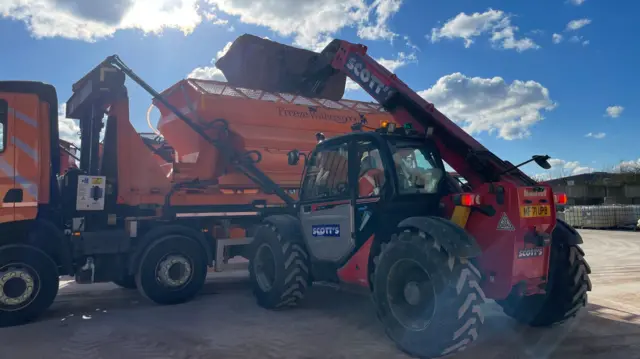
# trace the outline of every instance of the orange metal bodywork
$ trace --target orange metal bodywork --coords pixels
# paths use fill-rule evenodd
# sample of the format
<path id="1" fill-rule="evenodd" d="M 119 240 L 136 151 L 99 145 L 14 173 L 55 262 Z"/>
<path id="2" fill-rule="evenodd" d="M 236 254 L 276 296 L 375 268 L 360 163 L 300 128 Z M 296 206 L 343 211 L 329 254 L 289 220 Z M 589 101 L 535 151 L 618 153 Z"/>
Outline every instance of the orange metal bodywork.
<path id="1" fill-rule="evenodd" d="M 230 139 L 238 151 L 259 151 L 262 160 L 256 165 L 279 185 L 287 190 L 296 199 L 304 165 L 303 161 L 296 166 L 288 166 L 287 153 L 294 148 L 308 153 L 316 146 L 316 133 L 322 132 L 328 137 L 350 132 L 353 124 L 362 122 L 363 116 L 373 128 L 381 122 L 392 118 L 377 104 L 345 100 L 337 101 L 319 100 L 285 94 L 237 88 L 221 82 L 194 80 L 182 80 L 162 94 L 201 126 L 207 127 L 215 119 L 224 119 L 228 124 Z M 117 178 L 112 178 L 112 183 L 117 183 L 117 203 L 131 206 L 164 204 L 168 193 L 172 193 L 169 205 L 181 206 L 214 205 L 246 205 L 258 200 L 264 200 L 269 205 L 284 204 L 278 196 L 265 193 L 252 181 L 223 159 L 215 146 L 207 142 L 161 104 L 156 104 L 162 113 L 157 127 L 174 152 L 175 162 L 170 163 L 153 153 L 130 122 L 128 97 L 122 95 L 108 104 L 105 141 L 99 147 L 101 167 L 106 165 L 101 162 L 117 160 Z M 13 188 L 22 188 L 25 196 L 20 204 L 4 204 L 0 209 L 0 222 L 6 222 L 36 218 L 39 204 L 48 204 L 50 189 L 50 124 L 48 104 L 39 100 L 38 95 L 15 93 L 1 93 L 0 98 L 8 100 L 10 109 L 6 124 L 7 140 L 5 151 L 0 154 L 1 166 L 5 171 L 0 174 L 0 197 Z M 60 175 L 74 165 L 69 155 L 60 150 L 61 162 Z M 195 182 L 203 184 L 197 188 L 171 190 L 179 183 Z M 215 138 L 219 128 L 208 128 L 206 133 Z M 107 146 L 106 137 L 112 138 Z"/>
<path id="2" fill-rule="evenodd" d="M 391 116 L 377 104 L 346 100 L 338 102 L 312 99 L 284 94 L 274 94 L 261 91 L 237 88 L 222 82 L 189 79 L 181 81 L 161 94 L 197 123 L 207 129 L 207 134 L 216 139 L 220 127 L 211 126 L 216 119 L 224 119 L 229 125 L 229 139 L 239 152 L 260 151 L 261 159 L 257 166 L 277 184 L 283 188 L 295 191 L 299 188 L 304 162 L 294 166 L 288 165 L 287 153 L 293 149 L 308 153 L 317 145 L 316 133 L 321 132 L 328 137 L 349 132 L 353 124 L 361 122 L 363 115 L 370 125 L 376 127 L 383 120 L 390 120 Z M 265 200 L 270 204 L 281 204 L 281 200 L 276 196 L 262 193 L 256 184 L 224 161 L 216 147 L 207 142 L 185 123 L 178 118 L 160 103 L 154 103 L 162 113 L 157 128 L 175 151 L 177 160 L 173 165 L 167 181 L 175 183 L 197 180 L 202 182 L 211 181 L 216 183 L 195 196 L 177 192 L 172 198 L 173 205 L 217 204 L 248 204 L 255 200 Z M 162 187 L 159 182 L 164 181 L 153 179 L 141 184 L 151 191 L 153 186 Z M 140 162 L 137 153 L 125 151 L 130 154 L 122 160 Z M 128 131 L 134 133 L 132 126 Z"/>
<path id="3" fill-rule="evenodd" d="M 12 189 L 22 190 L 23 197 L 21 202 L 13 203 L 3 203 L 0 207 L 0 223 L 32 219 L 36 217 L 38 209 L 38 204 L 45 204 L 49 202 L 50 179 L 50 170 L 49 105 L 39 99 L 37 95 L 24 93 L 0 93 L 0 97 L 8 102 L 8 110 L 5 131 L 4 151 L 0 155 L 0 200 Z"/>

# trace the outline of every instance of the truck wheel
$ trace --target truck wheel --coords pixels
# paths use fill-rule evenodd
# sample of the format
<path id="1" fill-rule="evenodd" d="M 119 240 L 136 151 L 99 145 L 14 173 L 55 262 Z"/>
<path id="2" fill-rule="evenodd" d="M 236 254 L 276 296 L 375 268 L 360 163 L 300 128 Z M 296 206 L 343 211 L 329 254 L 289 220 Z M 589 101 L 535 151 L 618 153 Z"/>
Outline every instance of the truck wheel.
<path id="1" fill-rule="evenodd" d="M 376 305 L 378 317 L 384 325 L 387 334 L 405 353 L 422 358 L 434 358 L 462 351 L 476 339 L 484 318 L 480 305 L 485 301 L 485 296 L 479 285 L 481 274 L 468 260 L 451 256 L 440 247 L 437 238 L 431 238 L 422 232 L 408 231 L 395 236 L 390 243 L 383 246 L 382 252 L 375 262 L 373 298 Z"/>
<path id="2" fill-rule="evenodd" d="M 266 309 L 273 309 L 296 306 L 303 298 L 309 282 L 308 255 L 306 251 L 296 238 L 288 238 L 280 234 L 274 226 L 266 225 L 260 227 L 257 231 L 252 244 L 254 249 L 250 259 L 249 268 L 251 285 L 258 304 Z"/>
<path id="3" fill-rule="evenodd" d="M 28 322 L 38 317 L 51 306 L 58 292 L 59 278 L 57 266 L 50 256 L 39 249 L 34 247 L 21 245 L 9 245 L 0 248 L 0 327 L 14 326 Z"/>
<path id="4" fill-rule="evenodd" d="M 137 288 L 135 279 L 135 275 L 125 275 L 124 277 L 117 280 L 114 280 L 113 283 L 125 289 L 135 289 Z"/>
<path id="5" fill-rule="evenodd" d="M 150 244 L 141 257 L 138 269 L 135 278 L 137 288 L 142 295 L 155 303 L 163 305 L 177 304 L 189 301 L 194 298 L 204 285 L 207 273 L 207 264 L 205 252 L 199 243 L 187 236 L 176 234 L 172 234 L 159 239 Z"/>
<path id="6" fill-rule="evenodd" d="M 503 307 L 504 313 L 522 323 L 537 327 L 546 326 L 562 323 L 575 316 L 587 303 L 587 294 L 592 288 L 589 276 L 591 270 L 585 259 L 583 250 L 577 245 L 558 244 L 553 246 L 550 261 L 550 281 L 551 287 L 547 289 L 547 293 L 529 296 L 520 296 L 513 294 L 505 300 L 496 301 Z"/>

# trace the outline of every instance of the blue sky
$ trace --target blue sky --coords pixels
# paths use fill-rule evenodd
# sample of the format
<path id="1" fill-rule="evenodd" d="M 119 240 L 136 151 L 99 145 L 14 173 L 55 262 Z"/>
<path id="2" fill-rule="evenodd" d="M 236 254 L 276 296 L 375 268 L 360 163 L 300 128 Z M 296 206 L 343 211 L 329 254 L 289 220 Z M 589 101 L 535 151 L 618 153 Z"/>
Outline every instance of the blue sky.
<path id="1" fill-rule="evenodd" d="M 145 0 L 117 0 L 88 2 L 77 0 L 0 0 L 0 43 L 5 44 L 0 64 L 0 78 L 46 81 L 56 86 L 62 103 L 70 96 L 71 85 L 108 55 L 117 54 L 142 77 L 160 91 L 187 76 L 220 79 L 220 74 L 211 64 L 229 42 L 246 32 L 286 43 L 318 50 L 332 38 L 367 44 L 370 54 L 397 73 L 399 77 L 500 156 L 517 163 L 533 154 L 547 153 L 553 157 L 554 168 L 545 174 L 552 176 L 612 168 L 620 164 L 640 166 L 638 107 L 640 71 L 640 44 L 637 40 L 639 3 L 631 1 L 573 0 L 502 1 L 496 0 Z M 132 120 L 139 131 L 148 131 L 144 116 L 151 99 L 142 90 L 130 84 Z M 346 97 L 363 100 L 370 99 L 360 90 L 348 90 Z M 72 122 L 61 121 L 61 131 L 68 135 L 72 130 Z M 545 172 L 530 165 L 526 169 L 531 175 Z"/>

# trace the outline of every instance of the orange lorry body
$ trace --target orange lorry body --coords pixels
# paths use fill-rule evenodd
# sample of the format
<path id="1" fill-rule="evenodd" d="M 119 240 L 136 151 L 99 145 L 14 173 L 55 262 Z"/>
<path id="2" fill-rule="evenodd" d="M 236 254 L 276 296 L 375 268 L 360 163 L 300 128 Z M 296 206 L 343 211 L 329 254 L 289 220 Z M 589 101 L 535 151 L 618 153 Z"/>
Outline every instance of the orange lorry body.
<path id="1" fill-rule="evenodd" d="M 274 182 L 294 195 L 298 188 L 304 163 L 293 166 L 288 165 L 287 153 L 294 149 L 309 153 L 315 146 L 317 133 L 321 132 L 328 137 L 353 131 L 351 126 L 362 121 L 363 116 L 371 126 L 377 127 L 381 121 L 393 119 L 378 104 L 347 100 L 335 101 L 314 99 L 298 96 L 233 87 L 223 82 L 188 79 L 179 82 L 162 93 L 167 100 L 205 128 L 209 127 L 207 133 L 215 138 L 220 129 L 218 119 L 223 119 L 228 123 L 229 135 L 237 150 L 241 152 L 258 151 L 262 159 L 255 165 L 271 178 Z M 160 103 L 154 102 L 162 114 L 158 123 L 158 130 L 175 151 L 177 159 L 171 175 L 173 183 L 197 179 L 201 181 L 215 181 L 217 193 L 238 194 L 238 190 L 243 191 L 244 196 L 225 196 L 224 202 L 249 203 L 256 197 L 278 203 L 282 202 L 275 196 L 263 196 L 254 182 L 225 162 L 216 147 L 207 142 L 191 128 Z"/>
<path id="2" fill-rule="evenodd" d="M 0 223 L 32 219 L 36 217 L 38 210 L 38 204 L 47 204 L 49 200 L 49 152 L 49 109 L 47 103 L 40 100 L 37 95 L 25 93 L 0 93 L 0 99 L 4 99 L 6 112 L 3 116 L 5 121 L 3 125 L 3 146 L 0 158 L 0 196 L 5 197 L 11 191 L 18 191 L 23 194 L 20 202 L 3 202 L 0 208 Z"/>

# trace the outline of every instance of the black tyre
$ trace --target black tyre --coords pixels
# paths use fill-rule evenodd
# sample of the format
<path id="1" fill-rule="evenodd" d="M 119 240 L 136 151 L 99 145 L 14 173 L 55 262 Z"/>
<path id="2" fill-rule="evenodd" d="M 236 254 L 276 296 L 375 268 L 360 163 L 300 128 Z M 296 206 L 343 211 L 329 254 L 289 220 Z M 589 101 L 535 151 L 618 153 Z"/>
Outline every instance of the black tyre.
<path id="1" fill-rule="evenodd" d="M 408 231 L 395 236 L 390 243 L 383 246 L 381 254 L 376 259 L 373 294 L 378 316 L 385 328 L 387 334 L 405 353 L 422 358 L 434 358 L 461 351 L 476 340 L 484 318 L 480 305 L 485 301 L 485 295 L 479 285 L 481 274 L 468 260 L 454 257 L 445 252 L 439 245 L 437 240 L 417 231 Z"/>
<path id="2" fill-rule="evenodd" d="M 552 248 L 550 263 L 550 285 L 546 294 L 542 294 L 522 297 L 513 294 L 505 300 L 496 301 L 502 306 L 504 313 L 522 323 L 537 327 L 546 326 L 562 323 L 577 315 L 580 309 L 586 306 L 588 299 L 587 292 L 592 289 L 589 277 L 591 270 L 585 259 L 583 250 L 577 245 L 556 244 Z"/>
<path id="3" fill-rule="evenodd" d="M 50 307 L 58 293 L 59 283 L 58 267 L 51 257 L 39 249 L 34 247 L 23 245 L 9 245 L 0 248 L 0 327 L 14 326 L 34 320 Z"/>
<path id="4" fill-rule="evenodd" d="M 124 277 L 117 280 L 114 280 L 113 283 L 125 289 L 136 289 L 137 287 L 135 279 L 135 275 L 125 275 Z"/>
<path id="5" fill-rule="evenodd" d="M 163 305 L 177 304 L 189 301 L 195 297 L 204 285 L 207 273 L 207 262 L 205 252 L 200 244 L 196 240 L 183 235 L 171 234 L 152 242 L 142 255 L 135 278 L 137 288 L 142 295 L 155 303 Z"/>
<path id="6" fill-rule="evenodd" d="M 252 254 L 250 260 L 249 268 L 251 285 L 258 304 L 266 309 L 275 309 L 295 306 L 303 299 L 309 283 L 309 271 L 308 254 L 297 238 L 288 238 L 280 234 L 275 226 L 265 225 L 258 229 L 254 238 Z"/>

